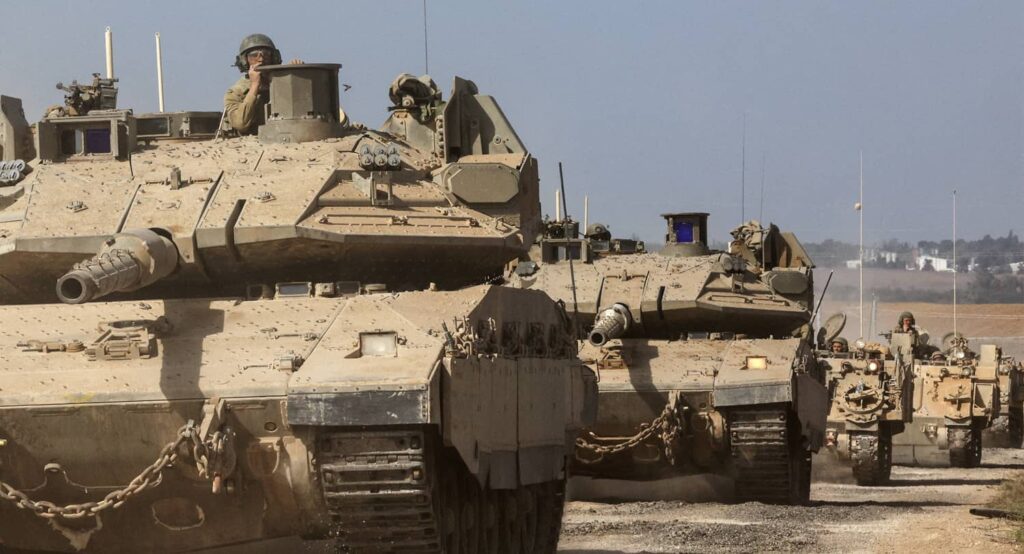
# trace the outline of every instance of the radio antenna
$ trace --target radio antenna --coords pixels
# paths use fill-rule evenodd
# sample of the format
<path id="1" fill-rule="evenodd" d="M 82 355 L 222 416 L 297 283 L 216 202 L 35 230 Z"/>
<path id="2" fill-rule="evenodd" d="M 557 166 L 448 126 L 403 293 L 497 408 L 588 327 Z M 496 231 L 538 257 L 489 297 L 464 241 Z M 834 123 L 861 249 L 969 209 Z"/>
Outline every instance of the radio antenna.
<path id="1" fill-rule="evenodd" d="M 956 247 L 957 235 L 956 231 L 957 199 L 957 190 L 953 189 L 953 196 L 953 260 L 952 264 L 953 268 L 953 328 L 954 338 L 957 337 L 957 264 Z"/>
<path id="2" fill-rule="evenodd" d="M 743 113 L 742 135 L 741 158 L 741 219 L 740 224 L 745 223 L 745 162 L 746 136 L 746 112 Z"/>
<path id="3" fill-rule="evenodd" d="M 765 183 L 766 161 L 766 156 L 763 152 L 762 157 L 762 167 L 760 189 L 760 210 L 759 219 L 762 223 L 764 220 L 764 195 Z"/>
<path id="4" fill-rule="evenodd" d="M 423 0 L 422 4 L 423 10 L 423 25 L 424 47 L 425 74 L 429 74 L 429 66 L 428 43 L 427 9 L 427 0 Z"/>
<path id="5" fill-rule="evenodd" d="M 559 174 L 562 204 L 565 211 L 563 225 L 566 242 L 566 254 L 569 264 L 572 294 L 573 300 L 574 323 L 573 325 L 574 339 L 578 338 L 577 336 L 579 323 L 578 316 L 578 311 L 577 290 L 574 272 L 574 268 L 572 251 L 569 234 L 570 229 L 568 209 L 568 204 L 565 192 L 564 178 L 562 162 L 559 162 Z M 580 249 L 581 254 L 583 246 L 581 242 Z"/>

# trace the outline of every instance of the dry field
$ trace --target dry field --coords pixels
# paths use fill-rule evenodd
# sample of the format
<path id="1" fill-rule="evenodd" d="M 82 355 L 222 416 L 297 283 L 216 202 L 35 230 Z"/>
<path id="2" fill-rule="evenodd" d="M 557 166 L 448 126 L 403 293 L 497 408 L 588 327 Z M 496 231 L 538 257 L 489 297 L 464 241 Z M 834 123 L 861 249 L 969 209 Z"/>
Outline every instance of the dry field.
<path id="1" fill-rule="evenodd" d="M 982 343 L 992 343 L 1002 346 L 1005 354 L 1015 356 L 1019 359 L 1024 358 L 1024 304 L 959 304 L 957 308 L 957 330 L 970 339 L 972 345 L 976 346 Z M 878 303 L 875 322 L 876 333 L 885 332 L 895 327 L 898 316 L 903 311 L 911 311 L 915 316 L 918 326 L 929 331 L 934 342 L 953 329 L 952 304 L 910 303 Z M 826 299 L 821 310 L 823 318 L 840 311 L 846 314 L 848 318 L 844 336 L 852 340 L 858 338 L 859 328 L 858 308 L 856 302 L 848 303 L 830 302 Z M 866 336 L 871 326 L 871 302 L 866 300 L 864 308 Z"/>

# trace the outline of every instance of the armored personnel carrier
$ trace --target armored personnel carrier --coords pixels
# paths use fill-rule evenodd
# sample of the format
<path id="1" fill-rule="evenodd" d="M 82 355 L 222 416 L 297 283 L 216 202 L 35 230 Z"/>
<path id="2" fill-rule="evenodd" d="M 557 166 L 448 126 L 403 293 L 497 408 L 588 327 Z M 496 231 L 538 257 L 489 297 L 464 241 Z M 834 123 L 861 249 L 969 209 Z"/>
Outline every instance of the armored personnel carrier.
<path id="1" fill-rule="evenodd" d="M 914 370 L 912 345 L 907 334 L 896 334 L 889 345 L 857 341 L 851 351 L 844 339 L 839 338 L 842 327 L 834 315 L 822 330 L 826 332 L 819 342 L 818 362 L 825 367 L 828 391 L 831 400 L 824 448 L 818 456 L 829 455 L 851 465 L 854 478 L 859 485 L 872 486 L 886 483 L 890 478 L 892 462 L 893 436 L 902 432 L 913 416 L 912 403 Z M 840 322 L 846 320 L 838 313 Z"/>
<path id="2" fill-rule="evenodd" d="M 985 442 L 993 446 L 999 446 L 1011 448 L 1019 448 L 1024 447 L 1024 404 L 1024 367 L 1012 357 L 1001 356 L 998 371 L 999 395 L 999 411 L 990 428 L 983 433 Z"/>
<path id="3" fill-rule="evenodd" d="M 893 462 L 906 465 L 977 467 L 982 457 L 982 432 L 991 425 L 999 410 L 1000 393 L 998 375 L 1001 355 L 996 345 L 982 344 L 980 354 L 971 350 L 966 339 L 951 334 L 942 340 L 942 349 L 926 358 L 916 360 L 913 402 L 913 422 L 904 432 L 893 439 Z M 902 333 L 892 333 L 893 341 Z"/>
<path id="4" fill-rule="evenodd" d="M 599 375 L 598 421 L 578 440 L 573 469 L 575 475 L 628 480 L 653 480 L 682 474 L 720 472 L 735 477 L 737 499 L 781 503 L 805 503 L 809 498 L 811 454 L 823 444 L 828 401 L 821 371 L 814 359 L 809 327 L 813 299 L 812 262 L 794 235 L 752 221 L 734 230 L 729 253 L 708 249 L 707 213 L 674 213 L 663 216 L 667 224 L 666 247 L 656 254 L 634 250 L 640 245 L 619 242 L 618 252 L 606 232 L 580 236 L 574 222 L 554 222 L 533 251 L 532 260 L 517 265 L 511 279 L 517 287 L 541 290 L 566 303 L 584 338 L 579 356 Z"/>
<path id="5" fill-rule="evenodd" d="M 337 64 L 261 66 L 270 81 L 266 120 L 255 137 L 219 138 L 219 113 L 195 112 L 138 115 L 105 104 L 49 113 L 35 128 L 37 153 L 26 153 L 24 140 L 5 145 L 4 157 L 27 162 L 19 181 L 0 189 L 0 521 L 0 550 L 123 552 L 189 551 L 284 536 L 335 537 L 341 550 L 392 552 L 553 552 L 558 538 L 567 462 L 588 401 L 587 370 L 578 362 L 569 316 L 544 293 L 484 284 L 528 249 L 540 227 L 537 166 L 493 98 L 458 77 L 446 102 L 431 79 L 401 75 L 390 88 L 391 114 L 379 131 L 341 123 Z M 1 137 L 25 137 L 31 134 L 5 99 Z"/>

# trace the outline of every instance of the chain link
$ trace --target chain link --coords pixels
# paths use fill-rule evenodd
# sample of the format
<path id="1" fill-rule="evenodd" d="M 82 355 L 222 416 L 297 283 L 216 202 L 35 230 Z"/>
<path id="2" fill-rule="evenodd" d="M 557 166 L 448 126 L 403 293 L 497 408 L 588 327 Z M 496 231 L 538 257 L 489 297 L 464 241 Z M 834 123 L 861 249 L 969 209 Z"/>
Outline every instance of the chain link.
<path id="1" fill-rule="evenodd" d="M 576 439 L 576 459 L 583 464 L 590 465 L 600 463 L 604 458 L 634 449 L 654 437 L 660 442 L 667 460 L 670 464 L 675 465 L 674 445 L 685 429 L 683 415 L 686 409 L 681 392 L 674 391 L 670 395 L 662 413 L 641 429 L 639 433 L 618 443 L 608 444 L 607 440 L 590 431 L 586 431 Z M 581 456 L 580 452 L 586 452 L 592 456 Z"/>
<path id="2" fill-rule="evenodd" d="M 117 509 L 134 496 L 148 489 L 157 487 L 162 481 L 162 471 L 178 459 L 180 447 L 187 442 L 195 443 L 199 441 L 194 422 L 190 422 L 179 429 L 176 440 L 167 444 L 161 451 L 158 458 L 127 485 L 106 495 L 103 500 L 63 506 L 58 506 L 51 502 L 32 500 L 23 492 L 0 480 L 0 498 L 11 502 L 21 509 L 27 510 L 44 519 L 62 518 L 67 519 L 77 519 L 87 516 L 95 516 L 106 510 Z"/>

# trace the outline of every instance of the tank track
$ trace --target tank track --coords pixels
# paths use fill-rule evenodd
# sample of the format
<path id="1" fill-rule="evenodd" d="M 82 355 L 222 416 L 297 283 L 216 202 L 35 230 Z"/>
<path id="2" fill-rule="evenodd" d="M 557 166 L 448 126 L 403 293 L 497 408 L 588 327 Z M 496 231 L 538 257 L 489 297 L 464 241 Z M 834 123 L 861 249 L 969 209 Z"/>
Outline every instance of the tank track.
<path id="1" fill-rule="evenodd" d="M 951 467 L 968 468 L 978 467 L 981 463 L 982 447 L 981 429 L 976 425 L 965 427 L 947 427 L 950 462 Z"/>
<path id="2" fill-rule="evenodd" d="M 1024 444 L 1024 407 L 1011 407 L 1009 410 L 1007 428 L 1011 448 L 1021 448 Z"/>
<path id="3" fill-rule="evenodd" d="M 805 504 L 809 502 L 810 484 L 810 452 L 802 448 L 798 422 L 795 415 L 785 405 L 774 409 L 747 409 L 736 409 L 729 412 L 728 419 L 732 467 L 735 477 L 736 500 L 740 502 L 751 501 L 778 504 Z"/>
<path id="4" fill-rule="evenodd" d="M 857 432 L 850 434 L 850 445 L 853 475 L 857 484 L 861 486 L 877 486 L 887 483 L 891 477 L 892 459 L 892 447 L 891 434 L 881 428 L 877 433 Z"/>
<path id="5" fill-rule="evenodd" d="M 564 499 L 564 480 L 506 490 L 484 489 L 454 451 L 443 447 L 431 431 L 416 430 L 380 431 L 324 433 L 319 440 L 318 469 L 330 520 L 330 535 L 335 538 L 339 552 L 409 553 L 555 553 L 560 532 Z"/>
<path id="6" fill-rule="evenodd" d="M 341 551 L 410 552 L 441 552 L 441 528 L 437 510 L 439 489 L 437 469 L 430 462 L 424 432 L 415 430 L 403 431 L 337 432 L 323 434 L 319 440 L 319 476 L 330 519 L 331 535 L 336 538 Z"/>

